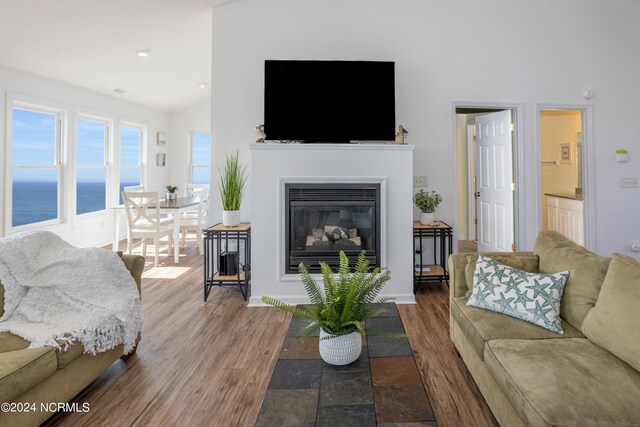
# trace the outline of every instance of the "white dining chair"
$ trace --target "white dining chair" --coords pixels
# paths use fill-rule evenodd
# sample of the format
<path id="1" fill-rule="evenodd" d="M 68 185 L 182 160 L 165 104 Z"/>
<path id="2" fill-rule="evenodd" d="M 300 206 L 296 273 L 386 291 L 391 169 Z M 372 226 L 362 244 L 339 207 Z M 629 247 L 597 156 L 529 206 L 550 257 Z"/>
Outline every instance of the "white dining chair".
<path id="1" fill-rule="evenodd" d="M 209 204 L 209 196 L 210 186 L 207 184 L 195 184 L 187 183 L 184 187 L 184 191 L 185 197 L 198 197 L 200 201 L 197 208 L 184 213 L 180 220 L 181 242 L 181 246 L 184 247 L 186 242 L 186 234 L 190 232 L 195 233 L 198 243 L 200 254 L 204 255 L 203 233 L 203 229 L 206 228 L 209 214 L 208 208 Z"/>
<path id="2" fill-rule="evenodd" d="M 158 192 L 154 192 L 134 191 L 135 192 L 122 192 L 123 199 L 128 222 L 127 245 L 127 252 L 131 254 L 133 240 L 137 238 L 142 239 L 143 255 L 146 258 L 146 243 L 147 239 L 153 239 L 155 251 L 154 254 L 154 267 L 157 267 L 158 263 L 159 245 L 161 237 L 168 236 L 168 242 L 167 255 L 174 246 L 173 237 L 173 218 L 161 218 L 160 216 Z"/>
<path id="3" fill-rule="evenodd" d="M 139 185 L 135 186 L 127 186 L 123 187 L 123 192 L 141 192 L 145 191 L 145 187 L 142 185 Z"/>

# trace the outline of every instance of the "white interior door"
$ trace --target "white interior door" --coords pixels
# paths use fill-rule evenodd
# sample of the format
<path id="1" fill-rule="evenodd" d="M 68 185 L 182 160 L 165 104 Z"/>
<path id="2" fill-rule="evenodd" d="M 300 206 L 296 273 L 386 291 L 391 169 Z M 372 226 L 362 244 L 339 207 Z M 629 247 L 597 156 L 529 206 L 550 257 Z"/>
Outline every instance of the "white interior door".
<path id="1" fill-rule="evenodd" d="M 477 223 L 476 206 L 475 194 L 477 190 L 476 185 L 476 126 L 475 125 L 467 125 L 467 136 L 468 170 L 468 204 L 469 208 L 468 227 L 469 233 L 468 240 L 476 240 L 476 228 Z"/>
<path id="2" fill-rule="evenodd" d="M 477 183 L 476 202 L 478 219 L 477 230 L 477 244 L 478 252 L 502 252 L 511 251 L 514 240 L 514 232 L 513 171 L 511 117 L 511 110 L 497 112 L 476 117 L 476 155 Z"/>

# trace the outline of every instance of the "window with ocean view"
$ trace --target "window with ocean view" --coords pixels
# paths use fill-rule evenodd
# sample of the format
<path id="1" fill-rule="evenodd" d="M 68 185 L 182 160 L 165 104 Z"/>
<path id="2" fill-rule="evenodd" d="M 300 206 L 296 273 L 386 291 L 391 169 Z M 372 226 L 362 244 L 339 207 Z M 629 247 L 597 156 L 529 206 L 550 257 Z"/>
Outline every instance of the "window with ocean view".
<path id="1" fill-rule="evenodd" d="M 122 195 L 123 188 L 127 186 L 136 186 L 142 184 L 142 167 L 141 158 L 143 138 L 143 129 L 139 127 L 122 125 L 120 128 L 120 166 L 119 189 L 119 203 L 123 204 Z"/>
<path id="2" fill-rule="evenodd" d="M 190 155 L 191 161 L 191 182 L 197 184 L 210 184 L 211 168 L 211 134 L 207 133 L 191 132 L 191 151 Z"/>
<path id="3" fill-rule="evenodd" d="M 12 107 L 12 114 L 11 155 L 12 161 L 12 226 L 16 227 L 59 219 L 59 188 L 61 167 L 59 159 L 61 147 L 61 134 L 59 126 L 60 113 L 32 108 L 24 108 Z"/>
<path id="4" fill-rule="evenodd" d="M 108 122 L 96 119 L 80 118 L 77 121 L 76 172 L 76 215 L 102 211 L 106 209 L 107 174 L 106 158 L 109 136 L 109 129 Z"/>

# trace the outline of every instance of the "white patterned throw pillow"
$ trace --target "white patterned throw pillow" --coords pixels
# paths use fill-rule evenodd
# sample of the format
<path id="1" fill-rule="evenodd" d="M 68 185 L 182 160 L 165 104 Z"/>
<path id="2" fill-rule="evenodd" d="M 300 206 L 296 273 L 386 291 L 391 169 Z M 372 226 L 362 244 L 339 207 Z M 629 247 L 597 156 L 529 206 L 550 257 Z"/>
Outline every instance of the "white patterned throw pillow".
<path id="1" fill-rule="evenodd" d="M 500 263 L 488 257 L 480 255 L 477 261 L 473 281 L 472 293 L 466 305 L 505 314 L 532 323 L 557 333 L 564 333 L 561 327 L 560 310 L 560 303 L 565 284 L 569 276 L 569 271 L 550 274 L 529 273 Z"/>

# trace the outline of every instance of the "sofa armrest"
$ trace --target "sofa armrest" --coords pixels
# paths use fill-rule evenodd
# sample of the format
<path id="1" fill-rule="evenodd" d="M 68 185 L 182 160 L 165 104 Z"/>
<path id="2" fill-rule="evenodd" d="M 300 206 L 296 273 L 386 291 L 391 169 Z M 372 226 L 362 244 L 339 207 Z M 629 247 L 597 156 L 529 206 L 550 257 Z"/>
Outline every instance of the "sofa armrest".
<path id="1" fill-rule="evenodd" d="M 141 294 L 141 284 L 142 274 L 144 270 L 145 266 L 145 261 L 144 257 L 137 255 L 131 255 L 121 254 L 122 260 L 134 279 L 138 288 L 139 293 Z"/>
<path id="2" fill-rule="evenodd" d="M 448 264 L 450 277 L 450 298 L 459 297 L 464 296 L 468 290 L 466 283 L 465 273 L 465 269 L 467 262 L 467 253 L 460 253 L 456 254 L 453 254 L 449 256 Z"/>

